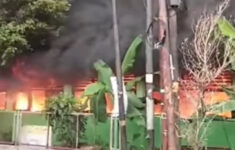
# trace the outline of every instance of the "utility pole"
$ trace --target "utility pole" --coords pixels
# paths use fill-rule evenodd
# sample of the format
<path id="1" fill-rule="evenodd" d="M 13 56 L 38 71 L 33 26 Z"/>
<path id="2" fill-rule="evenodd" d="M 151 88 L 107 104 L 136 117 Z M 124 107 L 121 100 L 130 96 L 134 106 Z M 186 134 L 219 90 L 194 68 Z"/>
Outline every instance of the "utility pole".
<path id="1" fill-rule="evenodd" d="M 159 15 L 158 19 L 159 23 L 158 39 L 164 39 L 164 43 L 162 46 L 160 53 L 160 62 L 161 90 L 164 94 L 163 116 L 162 131 L 163 132 L 162 137 L 163 141 L 162 150 L 179 150 L 179 142 L 178 138 L 176 134 L 176 104 L 178 101 L 178 71 L 177 44 L 177 23 L 176 12 L 172 8 L 177 6 L 180 4 L 180 0 L 169 0 L 171 1 L 163 0 L 158 0 L 159 11 Z M 168 18 L 169 14 L 171 16 Z"/>
<path id="2" fill-rule="evenodd" d="M 169 116 L 168 118 L 172 118 L 168 120 L 168 124 L 173 124 L 172 128 L 169 129 L 168 133 L 170 137 L 172 137 L 171 141 L 172 140 L 174 140 L 174 145 L 172 146 L 175 146 L 177 150 L 179 150 L 181 149 L 178 135 L 180 135 L 176 133 L 180 133 L 179 128 L 176 128 L 176 125 L 179 125 L 179 118 L 180 116 L 175 112 L 179 112 L 179 73 L 178 56 L 177 41 L 178 37 L 177 30 L 177 14 L 176 9 L 178 9 L 179 5 L 179 3 L 174 3 L 177 5 L 171 5 L 169 12 L 169 25 L 170 43 L 171 47 L 170 52 L 171 50 L 170 61 L 171 70 L 172 82 L 172 103 L 169 104 L 170 111 L 168 112 Z M 178 0 L 174 0 L 176 1 Z"/>
<path id="3" fill-rule="evenodd" d="M 153 0 L 146 0 L 146 17 L 147 33 L 145 53 L 146 57 L 146 78 L 145 76 L 146 84 L 146 107 L 147 125 L 147 129 L 149 138 L 148 141 L 148 150 L 154 150 L 154 102 L 152 97 L 153 87 L 153 29 L 152 23 L 153 19 Z"/>
<path id="4" fill-rule="evenodd" d="M 127 150 L 127 142 L 126 127 L 126 123 L 124 105 L 124 100 L 123 85 L 122 74 L 121 65 L 120 54 L 119 37 L 118 22 L 117 15 L 117 11 L 116 0 L 112 0 L 113 16 L 113 23 L 114 33 L 115 51 L 115 58 L 116 72 L 118 87 L 118 101 L 119 107 L 120 131 L 120 136 L 121 144 L 120 142 L 121 149 L 119 150 Z"/>

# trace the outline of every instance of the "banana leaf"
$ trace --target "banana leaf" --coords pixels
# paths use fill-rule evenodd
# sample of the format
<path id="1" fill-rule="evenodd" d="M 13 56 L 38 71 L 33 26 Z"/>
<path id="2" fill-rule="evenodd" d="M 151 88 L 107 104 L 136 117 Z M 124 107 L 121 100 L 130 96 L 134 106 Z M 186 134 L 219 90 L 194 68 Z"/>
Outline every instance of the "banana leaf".
<path id="1" fill-rule="evenodd" d="M 231 89 L 229 88 L 224 87 L 222 88 L 224 92 L 228 95 L 230 99 L 235 99 L 235 93 L 234 89 Z"/>
<path id="2" fill-rule="evenodd" d="M 229 38 L 230 39 L 235 39 L 235 29 L 233 25 L 225 18 L 223 18 L 218 21 L 218 26 L 222 34 L 223 35 Z"/>
<path id="3" fill-rule="evenodd" d="M 233 25 L 224 17 L 218 21 L 218 25 L 219 29 L 220 30 L 222 35 L 228 38 L 228 42 L 224 44 L 230 44 L 234 49 L 235 47 L 235 29 Z M 235 62 L 233 61 L 232 62 L 231 64 L 232 70 L 235 70 Z M 234 58 L 232 57 L 230 57 L 231 60 L 234 60 Z"/>
<path id="4" fill-rule="evenodd" d="M 138 53 L 143 42 L 143 38 L 142 40 L 141 36 L 137 36 L 139 37 L 136 37 L 130 46 L 125 55 L 122 63 L 122 70 L 123 74 L 127 74 L 131 72 L 134 66 L 136 59 Z"/>
<path id="5" fill-rule="evenodd" d="M 98 92 L 98 94 L 93 96 L 91 100 L 92 111 L 95 117 L 98 122 L 105 122 L 107 118 L 106 105 L 105 96 L 105 92 L 106 91 L 102 90 Z"/>
<path id="6" fill-rule="evenodd" d="M 84 96 L 91 96 L 97 94 L 99 91 L 104 89 L 105 87 L 103 84 L 98 82 L 98 83 L 91 84 L 86 88 L 84 92 Z"/>
<path id="7" fill-rule="evenodd" d="M 100 83 L 104 84 L 105 87 L 107 91 L 110 91 L 112 87 L 111 88 L 111 84 L 110 77 L 113 76 L 113 73 L 110 67 L 103 61 L 102 60 L 98 60 L 94 65 L 95 70 L 97 71 L 98 77 L 98 82 L 102 82 Z"/>
<path id="8" fill-rule="evenodd" d="M 132 105 L 130 105 L 132 104 L 128 105 L 127 116 L 130 120 L 135 122 L 136 124 L 136 125 L 140 126 L 145 127 L 145 121 L 143 113 L 138 109 Z"/>
<path id="9" fill-rule="evenodd" d="M 137 83 L 141 81 L 144 77 L 136 77 L 136 78 L 128 82 L 127 81 L 126 88 L 127 91 L 134 89 L 132 88 L 135 87 Z"/>
<path id="10" fill-rule="evenodd" d="M 131 105 L 135 107 L 136 108 L 140 108 L 140 109 L 145 107 L 145 105 L 141 100 L 141 98 L 140 100 L 134 92 L 127 92 L 128 97 L 128 101 L 129 105 Z"/>
<path id="11" fill-rule="evenodd" d="M 234 100 L 230 100 L 230 101 L 223 102 L 218 104 L 215 104 L 211 106 L 210 105 L 209 112 L 217 114 L 228 112 L 235 111 L 235 102 Z"/>
<path id="12" fill-rule="evenodd" d="M 145 83 L 143 80 L 139 82 L 137 82 L 136 87 L 136 94 L 138 98 L 144 98 L 146 96 L 146 92 Z"/>

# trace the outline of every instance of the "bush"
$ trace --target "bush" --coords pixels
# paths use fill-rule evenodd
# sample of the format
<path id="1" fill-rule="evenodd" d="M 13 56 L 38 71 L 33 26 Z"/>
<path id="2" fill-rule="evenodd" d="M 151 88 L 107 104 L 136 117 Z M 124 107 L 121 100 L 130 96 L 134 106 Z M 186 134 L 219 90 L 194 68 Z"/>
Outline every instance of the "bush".
<path id="1" fill-rule="evenodd" d="M 46 108 L 46 112 L 50 114 L 48 120 L 49 118 L 49 123 L 51 127 L 52 125 L 53 131 L 54 136 L 55 134 L 56 140 L 57 140 L 61 142 L 62 146 L 74 146 L 76 142 L 75 143 L 76 135 L 76 117 L 71 115 L 73 112 L 75 108 L 76 101 L 74 97 L 70 95 L 61 94 L 59 95 L 51 98 L 47 101 Z"/>

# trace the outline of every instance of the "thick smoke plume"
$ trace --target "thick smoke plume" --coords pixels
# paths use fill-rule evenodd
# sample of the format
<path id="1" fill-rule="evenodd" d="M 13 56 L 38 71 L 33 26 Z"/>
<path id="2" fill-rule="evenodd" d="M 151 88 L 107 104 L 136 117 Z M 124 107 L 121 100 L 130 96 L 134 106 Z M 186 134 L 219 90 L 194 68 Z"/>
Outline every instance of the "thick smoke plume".
<path id="1" fill-rule="evenodd" d="M 34 64 L 51 72 L 55 75 L 71 79 L 74 78 L 90 77 L 92 74 L 92 65 L 96 60 L 101 59 L 108 63 L 109 65 L 114 66 L 114 48 L 112 22 L 112 9 L 110 0 L 73 0 L 72 7 L 66 22 L 65 29 L 61 37 L 52 41 L 51 49 L 45 52 L 36 53 L 28 57 L 33 60 L 30 65 Z M 118 11 L 120 35 L 121 52 L 123 56 L 131 42 L 137 35 L 145 33 L 145 0 L 117 0 L 118 4 Z M 192 36 L 192 28 L 197 18 L 204 12 L 214 10 L 216 6 L 222 0 L 184 0 L 181 8 L 179 11 L 178 23 L 179 23 L 178 29 L 179 35 L 178 39 L 179 43 L 185 38 Z M 136 69 L 138 73 L 144 73 L 144 53 L 142 50 L 140 59 L 138 61 Z M 225 12 L 229 15 L 235 15 L 235 11 L 232 6 L 235 6 L 235 1 L 231 0 L 230 8 Z M 154 55 L 156 70 L 158 66 L 157 62 L 159 59 L 156 51 Z"/>
<path id="2" fill-rule="evenodd" d="M 52 68 L 56 68 L 56 72 L 59 74 L 67 73 L 74 74 L 87 75 L 91 74 L 92 67 L 93 63 L 99 59 L 101 59 L 108 63 L 109 65 L 114 66 L 114 44 L 113 39 L 112 16 L 112 8 L 111 1 L 105 0 L 75 0 L 72 5 L 72 7 L 66 26 L 66 31 L 62 37 L 53 42 L 52 49 L 47 56 L 47 58 L 52 66 Z M 122 56 L 124 54 L 132 40 L 137 36 L 144 33 L 145 29 L 145 12 L 144 4 L 142 0 L 118 0 L 118 14 L 119 18 L 120 38 L 120 44 Z"/>

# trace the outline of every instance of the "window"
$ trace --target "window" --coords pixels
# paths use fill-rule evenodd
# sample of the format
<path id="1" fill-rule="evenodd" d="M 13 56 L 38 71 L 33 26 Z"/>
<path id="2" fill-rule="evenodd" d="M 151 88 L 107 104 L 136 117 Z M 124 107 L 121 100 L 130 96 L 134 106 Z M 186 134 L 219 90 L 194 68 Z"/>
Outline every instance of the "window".
<path id="1" fill-rule="evenodd" d="M 45 108 L 46 97 L 46 93 L 45 90 L 34 90 L 31 92 L 32 98 L 32 105 L 30 109 L 30 110 L 35 112 L 38 111 L 43 111 Z"/>
<path id="2" fill-rule="evenodd" d="M 16 102 L 15 109 L 18 110 L 28 110 L 29 106 L 29 98 L 28 93 L 24 92 L 17 92 L 16 95 Z"/>
<path id="3" fill-rule="evenodd" d="M 6 92 L 0 92 L 0 110 L 5 110 L 6 106 Z"/>

